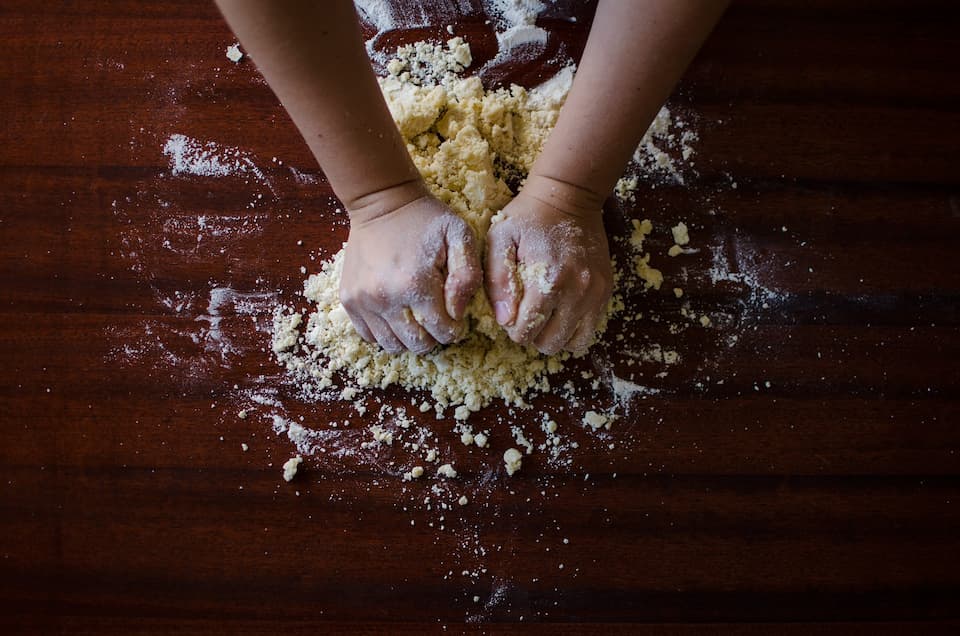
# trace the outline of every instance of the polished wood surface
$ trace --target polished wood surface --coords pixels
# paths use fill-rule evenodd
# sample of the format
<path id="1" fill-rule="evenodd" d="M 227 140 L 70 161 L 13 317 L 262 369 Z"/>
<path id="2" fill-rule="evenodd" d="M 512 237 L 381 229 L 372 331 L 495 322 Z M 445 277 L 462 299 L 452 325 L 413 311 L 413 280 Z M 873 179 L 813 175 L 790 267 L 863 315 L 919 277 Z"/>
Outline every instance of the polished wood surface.
<path id="1" fill-rule="evenodd" d="M 425 632 L 684 633 L 955 633 L 960 617 L 960 479 L 960 173 L 960 13 L 953 2 L 742 2 L 731 8 L 670 101 L 701 136 L 686 187 L 664 184 L 641 194 L 636 205 L 606 211 L 610 235 L 624 236 L 627 218 L 650 216 L 659 228 L 649 245 L 669 280 L 663 291 L 627 298 L 649 320 L 613 328 L 605 348 L 566 375 L 590 393 L 579 371 L 607 367 L 659 392 L 635 400 L 606 437 L 586 433 L 569 415 L 560 425 L 580 443 L 566 468 L 532 454 L 511 480 L 498 468 L 510 421 L 531 422 L 532 413 L 494 407 L 477 416 L 495 431 L 491 449 L 464 449 L 444 421 L 423 418 L 462 473 L 455 485 L 473 501 L 445 512 L 421 504 L 433 480 L 403 485 L 397 473 L 412 457 L 404 450 L 306 457 L 301 476 L 286 485 L 279 470 L 294 448 L 271 430 L 270 411 L 250 400 L 272 392 L 286 416 L 320 428 L 356 414 L 338 404 L 301 401 L 269 354 L 270 305 L 275 299 L 296 304 L 304 267 L 332 253 L 346 237 L 345 221 L 301 139 L 248 58 L 235 66 L 223 54 L 233 39 L 210 2 L 9 2 L 0 7 L 0 423 L 0 628 L 6 633 L 419 633 Z M 543 59 L 487 69 L 486 81 L 534 83 L 583 46 L 591 7 L 572 2 L 576 23 L 548 15 L 541 22 L 553 34 Z M 219 178 L 175 175 L 162 149 L 174 133 L 236 150 L 241 172 Z M 662 379 L 657 364 L 628 365 L 622 349 L 637 339 L 676 348 L 684 359 Z M 693 310 L 710 315 L 715 326 L 669 333 L 681 304 L 667 289 L 680 281 Z M 496 52 L 492 27 L 475 15 L 460 22 L 480 65 Z M 699 253 L 669 260 L 667 226 L 685 218 Z M 440 24 L 381 35 L 377 47 L 447 35 Z M 338 439 L 353 448 L 365 437 L 357 425 Z M 386 401 L 409 403 L 392 390 Z"/>

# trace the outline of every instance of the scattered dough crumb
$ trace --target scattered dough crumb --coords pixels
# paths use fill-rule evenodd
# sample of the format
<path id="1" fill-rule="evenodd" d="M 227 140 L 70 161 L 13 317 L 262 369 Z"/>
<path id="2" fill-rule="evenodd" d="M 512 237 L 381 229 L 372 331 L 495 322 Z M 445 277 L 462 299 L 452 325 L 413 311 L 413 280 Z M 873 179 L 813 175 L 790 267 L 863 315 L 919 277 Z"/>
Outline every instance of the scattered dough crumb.
<path id="1" fill-rule="evenodd" d="M 668 256 L 675 257 L 683 253 L 683 248 L 675 244 L 668 250 Z"/>
<path id="2" fill-rule="evenodd" d="M 635 192 L 639 183 L 638 177 L 634 176 L 629 177 L 623 177 L 619 179 L 615 187 L 615 193 L 618 199 L 622 201 L 626 201 L 635 202 Z"/>
<path id="3" fill-rule="evenodd" d="M 457 472 L 450 463 L 439 466 L 437 473 L 440 477 L 441 476 L 452 479 L 457 477 Z"/>
<path id="4" fill-rule="evenodd" d="M 687 226 L 683 222 L 679 222 L 676 226 L 672 227 L 671 230 L 675 243 L 680 246 L 688 244 L 690 239 Z"/>
<path id="5" fill-rule="evenodd" d="M 680 299 L 683 295 L 683 289 L 678 287 L 674 287 L 676 288 L 673 288 L 673 292 L 676 298 Z"/>
<path id="6" fill-rule="evenodd" d="M 235 63 L 239 63 L 244 56 L 243 52 L 239 48 L 239 44 L 234 44 L 227 47 L 226 52 L 226 57 L 231 61 Z"/>
<path id="7" fill-rule="evenodd" d="M 385 430 L 379 426 L 373 426 L 370 430 L 374 437 L 374 441 L 388 445 L 392 445 L 393 440 L 393 436 L 392 432 Z"/>
<path id="8" fill-rule="evenodd" d="M 244 443 L 241 443 L 241 448 L 243 452 L 247 452 L 249 449 L 249 448 L 248 444 Z"/>
<path id="9" fill-rule="evenodd" d="M 506 469 L 508 475 L 511 476 L 521 469 L 523 455 L 517 448 L 511 448 L 503 453 L 503 459 Z"/>
<path id="10" fill-rule="evenodd" d="M 583 423 L 591 427 L 595 430 L 599 430 L 601 428 L 610 429 L 612 424 L 617 418 L 617 416 L 613 414 L 603 414 L 590 410 L 585 413 L 582 420 Z"/>
<path id="11" fill-rule="evenodd" d="M 641 221 L 634 219 L 631 222 L 633 229 L 629 240 L 632 247 L 637 251 L 642 251 L 644 241 L 647 235 L 648 235 L 652 232 L 653 228 L 652 222 L 648 219 Z"/>
<path id="12" fill-rule="evenodd" d="M 461 506 L 465 506 L 468 502 L 469 501 L 467 497 L 465 496 L 461 496 L 458 500 L 458 504 Z"/>
<path id="13" fill-rule="evenodd" d="M 283 465 L 283 479 L 287 482 L 291 482 L 296 475 L 299 467 L 303 460 L 301 456 L 297 456 L 287 460 Z"/>
<path id="14" fill-rule="evenodd" d="M 246 419 L 248 412 L 247 410 L 240 410 L 237 415 L 239 419 Z"/>

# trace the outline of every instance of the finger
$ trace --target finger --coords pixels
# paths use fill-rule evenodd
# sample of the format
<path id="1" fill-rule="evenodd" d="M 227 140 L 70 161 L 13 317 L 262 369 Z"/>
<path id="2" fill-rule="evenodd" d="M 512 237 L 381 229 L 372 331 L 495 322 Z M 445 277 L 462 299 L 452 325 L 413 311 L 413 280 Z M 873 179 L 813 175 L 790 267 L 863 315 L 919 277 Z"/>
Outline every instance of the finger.
<path id="1" fill-rule="evenodd" d="M 438 342 L 414 319 L 412 311 L 406 307 L 385 317 L 392 331 L 406 349 L 418 355 L 425 354 L 434 348 Z"/>
<path id="2" fill-rule="evenodd" d="M 438 342 L 444 344 L 449 344 L 457 340 L 461 330 L 461 326 L 449 317 L 445 308 L 438 299 L 415 304 L 411 306 L 413 318 L 424 330 Z"/>
<path id="3" fill-rule="evenodd" d="M 372 344 L 376 342 L 376 340 L 364 319 L 357 313 L 350 310 L 344 304 L 344 308 L 354 327 L 358 334 L 366 341 Z"/>
<path id="4" fill-rule="evenodd" d="M 534 344 L 538 351 L 546 355 L 554 355 L 561 351 L 570 340 L 580 324 L 581 310 L 573 303 L 565 303 L 561 302 L 535 339 Z"/>
<path id="5" fill-rule="evenodd" d="M 503 326 L 512 325 L 516 317 L 520 293 L 519 279 L 517 273 L 517 241 L 512 229 L 514 225 L 508 220 L 499 222 L 492 227 L 487 236 L 486 269 L 486 290 L 498 323 Z"/>
<path id="6" fill-rule="evenodd" d="M 596 330 L 606 308 L 605 303 L 599 311 L 588 312 L 581 318 L 568 342 L 562 348 L 576 354 L 584 353 L 594 342 Z"/>
<path id="7" fill-rule="evenodd" d="M 363 317 L 381 348 L 388 353 L 395 354 L 401 353 L 404 349 L 404 346 L 394 333 L 388 323 L 378 315 L 370 313 L 366 313 Z"/>
<path id="8" fill-rule="evenodd" d="M 482 272 L 472 231 L 465 223 L 453 225 L 448 231 L 447 246 L 447 277 L 444 287 L 444 297 L 447 314 L 456 321 L 461 319 L 467 305 L 482 283 Z"/>
<path id="9" fill-rule="evenodd" d="M 515 342 L 526 345 L 530 344 L 537 338 L 556 308 L 556 298 L 542 294 L 535 286 L 527 286 L 524 290 L 522 299 L 514 323 L 507 330 L 510 336 Z"/>

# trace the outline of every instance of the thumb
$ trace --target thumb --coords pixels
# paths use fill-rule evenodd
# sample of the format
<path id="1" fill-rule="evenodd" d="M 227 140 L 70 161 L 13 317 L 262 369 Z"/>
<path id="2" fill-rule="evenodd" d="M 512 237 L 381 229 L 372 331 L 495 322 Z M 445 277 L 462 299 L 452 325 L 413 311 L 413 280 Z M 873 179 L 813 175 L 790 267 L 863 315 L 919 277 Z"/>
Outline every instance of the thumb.
<path id="1" fill-rule="evenodd" d="M 513 224 L 506 220 L 492 225 L 487 238 L 486 273 L 486 290 L 498 323 L 502 326 L 511 325 L 515 319 L 520 293 L 520 286 L 517 268 L 517 243 L 513 231 Z"/>
<path id="2" fill-rule="evenodd" d="M 472 230 L 465 223 L 461 226 L 458 224 L 448 229 L 447 244 L 447 276 L 444 286 L 444 297 L 447 314 L 454 320 L 459 321 L 462 317 L 467 305 L 481 284 L 482 272 Z"/>

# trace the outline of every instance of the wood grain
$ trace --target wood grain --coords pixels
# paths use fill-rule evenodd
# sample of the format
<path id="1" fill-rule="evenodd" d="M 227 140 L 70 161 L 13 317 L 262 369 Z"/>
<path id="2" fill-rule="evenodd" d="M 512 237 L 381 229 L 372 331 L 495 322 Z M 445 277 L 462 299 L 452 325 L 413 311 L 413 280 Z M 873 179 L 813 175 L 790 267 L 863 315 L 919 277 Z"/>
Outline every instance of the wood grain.
<path id="1" fill-rule="evenodd" d="M 274 390 L 288 417 L 320 427 L 355 415 L 341 404 L 300 401 L 269 354 L 267 297 L 295 303 L 302 275 L 346 239 L 347 225 L 301 139 L 249 60 L 234 66 L 223 54 L 232 37 L 211 3 L 165 2 L 5 2 L 0 13 L 0 353 L 0 623 L 5 633 L 421 633 L 426 631 L 596 633 L 955 633 L 960 621 L 960 426 L 960 172 L 955 159 L 960 134 L 959 11 L 951 2 L 741 2 L 732 7 L 670 100 L 700 134 L 687 187 L 666 184 L 645 192 L 636 205 L 607 209 L 608 231 L 622 237 L 630 217 L 650 216 L 659 227 L 649 244 L 669 280 L 663 292 L 629 297 L 630 306 L 662 321 L 616 325 L 600 354 L 563 376 L 575 379 L 598 361 L 659 391 L 635 402 L 603 439 L 561 421 L 579 445 L 567 468 L 532 454 L 512 481 L 494 470 L 508 438 L 504 422 L 529 420 L 529 413 L 495 407 L 477 417 L 497 432 L 492 449 L 464 449 L 444 421 L 422 419 L 463 475 L 457 485 L 474 500 L 457 510 L 425 509 L 429 483 L 404 485 L 397 477 L 412 456 L 398 448 L 377 456 L 308 457 L 297 482 L 283 484 L 279 468 L 293 448 L 273 433 L 265 409 L 238 420 L 253 391 Z M 486 81 L 534 83 L 583 46 L 593 7 L 572 1 L 541 19 L 553 34 L 543 59 L 488 70 Z M 239 149 L 263 174 L 209 178 L 172 176 L 162 145 L 174 133 Z M 661 379 L 655 363 L 628 364 L 623 348 L 653 341 L 682 352 L 682 362 Z M 481 65 L 496 53 L 492 27 L 476 14 L 457 23 Z M 712 316 L 715 327 L 668 331 L 680 308 L 669 281 L 681 281 L 692 310 Z M 668 260 L 666 226 L 685 218 L 700 253 Z M 379 48 L 447 34 L 439 24 L 381 35 Z M 363 429 L 340 430 L 342 444 L 359 444 Z M 210 309 L 215 289 L 226 289 L 225 303 Z M 563 400 L 547 396 L 537 404 L 556 410 Z M 388 390 L 387 402 L 407 404 L 405 395 Z M 209 334 L 212 317 L 229 347 Z"/>

